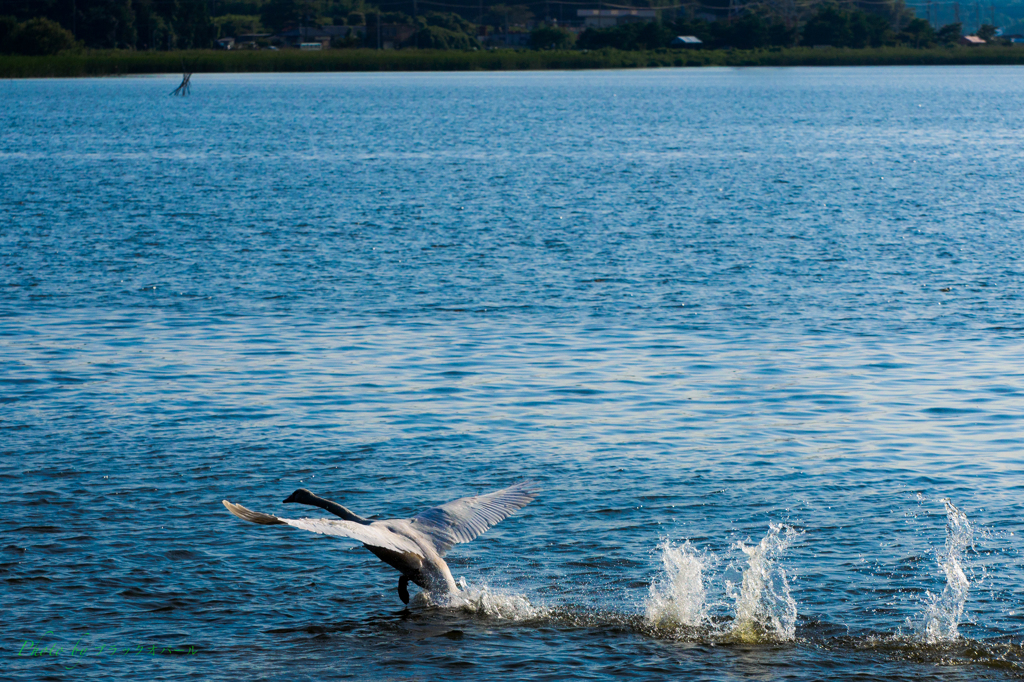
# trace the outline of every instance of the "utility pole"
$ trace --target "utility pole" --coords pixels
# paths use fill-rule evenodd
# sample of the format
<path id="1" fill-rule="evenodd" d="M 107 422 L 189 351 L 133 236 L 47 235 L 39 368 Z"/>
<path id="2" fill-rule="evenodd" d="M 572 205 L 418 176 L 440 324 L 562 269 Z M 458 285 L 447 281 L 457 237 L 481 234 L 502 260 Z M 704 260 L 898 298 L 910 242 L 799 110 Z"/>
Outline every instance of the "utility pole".
<path id="1" fill-rule="evenodd" d="M 976 1 L 976 22 L 979 29 L 982 21 L 980 10 L 980 3 Z"/>
<path id="2" fill-rule="evenodd" d="M 990 4 L 990 20 L 991 25 L 995 26 L 995 23 L 994 4 Z"/>
<path id="3" fill-rule="evenodd" d="M 960 16 L 959 2 L 954 2 L 953 5 L 954 9 L 955 21 L 957 23 L 961 23 Z"/>

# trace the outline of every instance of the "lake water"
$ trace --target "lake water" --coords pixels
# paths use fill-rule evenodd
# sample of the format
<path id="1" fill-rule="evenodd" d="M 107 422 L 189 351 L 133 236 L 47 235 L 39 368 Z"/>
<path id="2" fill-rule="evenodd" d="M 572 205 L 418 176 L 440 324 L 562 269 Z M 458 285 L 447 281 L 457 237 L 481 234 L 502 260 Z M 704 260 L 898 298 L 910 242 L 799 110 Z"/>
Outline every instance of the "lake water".
<path id="1" fill-rule="evenodd" d="M 5 528 L 0 546 L 3 666 L 9 679 L 393 679 L 980 680 L 1024 677 L 1024 362 L 1023 152 L 1024 68 L 725 69 L 538 73 L 195 76 L 189 98 L 168 97 L 179 77 L 0 81 L 0 475 Z M 406 517 L 435 504 L 527 480 L 542 488 L 537 501 L 447 557 L 464 595 L 448 607 L 416 594 L 406 610 L 396 593 L 397 574 L 357 544 L 288 528 L 251 526 L 227 514 L 222 498 L 293 518 L 301 512 L 281 500 L 302 486 L 369 516 Z"/>

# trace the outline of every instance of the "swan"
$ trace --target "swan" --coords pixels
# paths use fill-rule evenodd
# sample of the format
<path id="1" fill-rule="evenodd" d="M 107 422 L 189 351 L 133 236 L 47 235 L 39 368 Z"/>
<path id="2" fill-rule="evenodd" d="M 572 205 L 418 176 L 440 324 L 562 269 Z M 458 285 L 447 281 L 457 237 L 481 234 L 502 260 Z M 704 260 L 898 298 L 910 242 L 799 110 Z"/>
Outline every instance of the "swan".
<path id="1" fill-rule="evenodd" d="M 297 489 L 283 502 L 316 506 L 335 515 L 341 519 L 319 518 L 288 519 L 250 510 L 227 500 L 221 501 L 230 513 L 243 520 L 262 525 L 287 525 L 317 533 L 357 540 L 381 560 L 400 572 L 398 593 L 404 603 L 409 604 L 408 581 L 432 593 L 448 594 L 457 593 L 458 588 L 448 567 L 442 557 L 456 544 L 468 542 L 517 511 L 536 498 L 537 492 L 532 481 L 525 481 L 500 490 L 482 495 L 461 498 L 426 510 L 411 519 L 388 519 L 371 521 L 354 513 L 338 503 L 322 498 L 305 489 Z"/>

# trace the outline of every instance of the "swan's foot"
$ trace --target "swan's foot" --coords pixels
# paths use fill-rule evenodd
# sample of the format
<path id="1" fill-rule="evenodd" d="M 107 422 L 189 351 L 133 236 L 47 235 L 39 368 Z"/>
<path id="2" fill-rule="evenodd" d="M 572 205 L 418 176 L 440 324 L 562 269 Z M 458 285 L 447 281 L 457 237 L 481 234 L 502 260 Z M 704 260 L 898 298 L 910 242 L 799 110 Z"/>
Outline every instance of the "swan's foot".
<path id="1" fill-rule="evenodd" d="M 403 603 L 408 604 L 410 600 L 409 593 L 407 587 L 410 579 L 404 574 L 400 576 L 398 587 L 398 592 Z"/>

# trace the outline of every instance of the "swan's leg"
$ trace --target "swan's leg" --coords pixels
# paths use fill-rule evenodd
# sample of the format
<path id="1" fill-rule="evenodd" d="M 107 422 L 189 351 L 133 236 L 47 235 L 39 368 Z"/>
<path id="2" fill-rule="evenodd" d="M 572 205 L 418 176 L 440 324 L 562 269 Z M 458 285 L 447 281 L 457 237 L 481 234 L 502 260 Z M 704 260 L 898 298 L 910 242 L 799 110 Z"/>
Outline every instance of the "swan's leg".
<path id="1" fill-rule="evenodd" d="M 401 599 L 405 604 L 409 604 L 410 598 L 407 586 L 410 578 L 403 574 L 400 577 L 398 587 L 398 592 Z"/>

